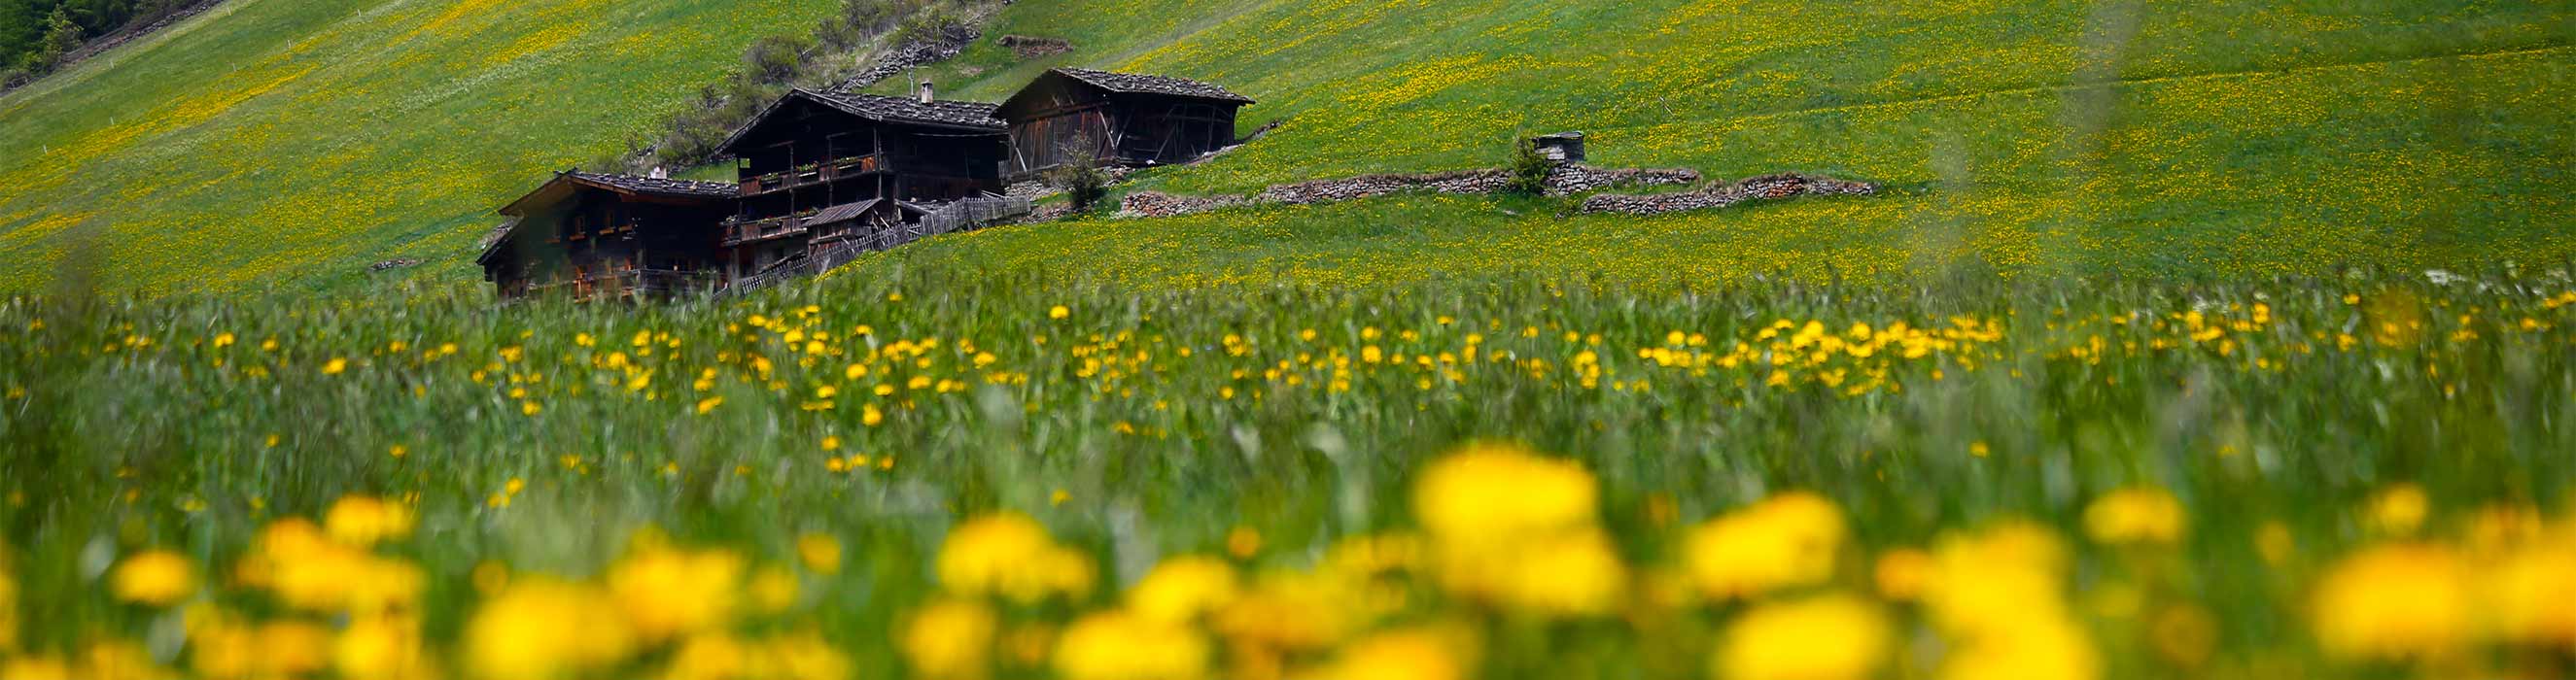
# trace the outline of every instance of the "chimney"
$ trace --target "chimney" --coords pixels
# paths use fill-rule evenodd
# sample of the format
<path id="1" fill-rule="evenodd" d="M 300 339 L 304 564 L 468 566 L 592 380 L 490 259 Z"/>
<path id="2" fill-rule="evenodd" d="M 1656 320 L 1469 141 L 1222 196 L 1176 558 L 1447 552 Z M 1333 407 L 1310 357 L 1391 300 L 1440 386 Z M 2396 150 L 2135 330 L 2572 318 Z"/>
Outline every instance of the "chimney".
<path id="1" fill-rule="evenodd" d="M 935 96 L 934 84 L 929 80 L 924 80 L 920 82 L 918 92 L 918 101 L 923 104 L 928 104 L 933 103 Z"/>

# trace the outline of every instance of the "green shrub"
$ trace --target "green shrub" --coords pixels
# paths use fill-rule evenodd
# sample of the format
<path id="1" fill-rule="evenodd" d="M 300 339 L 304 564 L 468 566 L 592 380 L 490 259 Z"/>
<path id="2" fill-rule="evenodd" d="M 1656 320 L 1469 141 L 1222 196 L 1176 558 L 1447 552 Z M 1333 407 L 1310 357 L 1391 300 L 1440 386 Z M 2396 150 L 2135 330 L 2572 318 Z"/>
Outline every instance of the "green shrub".
<path id="1" fill-rule="evenodd" d="M 1524 139 L 1516 142 L 1515 151 L 1508 166 L 1511 176 L 1501 191 L 1506 194 L 1529 196 L 1543 195 L 1547 188 L 1546 183 L 1548 176 L 1555 166 L 1555 162 L 1540 154 L 1534 141 Z"/>
<path id="2" fill-rule="evenodd" d="M 809 45 L 805 39 L 784 35 L 765 37 L 754 42 L 746 51 L 744 58 L 745 73 L 760 83 L 783 83 L 795 80 L 802 74 L 806 64 L 803 54 Z"/>
<path id="3" fill-rule="evenodd" d="M 1086 138 L 1077 137 L 1070 143 L 1071 148 L 1087 150 L 1077 152 L 1060 165 L 1046 172 L 1046 182 L 1064 190 L 1075 214 L 1088 212 L 1106 195 L 1109 178 L 1101 169 L 1099 161 L 1087 151 L 1092 143 Z"/>

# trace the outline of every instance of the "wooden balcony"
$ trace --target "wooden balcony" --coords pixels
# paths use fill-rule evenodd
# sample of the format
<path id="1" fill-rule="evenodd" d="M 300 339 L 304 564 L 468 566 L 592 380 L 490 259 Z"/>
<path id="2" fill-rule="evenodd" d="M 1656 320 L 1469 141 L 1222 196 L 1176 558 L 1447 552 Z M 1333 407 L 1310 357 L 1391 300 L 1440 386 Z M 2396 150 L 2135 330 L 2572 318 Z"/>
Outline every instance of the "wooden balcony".
<path id="1" fill-rule="evenodd" d="M 744 243 L 801 234 L 806 230 L 806 220 L 819 211 L 806 211 L 796 215 L 753 220 L 744 220 L 738 217 L 726 220 L 721 226 L 721 244 L 727 248 Z"/>
<path id="2" fill-rule="evenodd" d="M 747 197 L 804 187 L 836 180 L 890 170 L 889 159 L 881 153 L 843 158 L 797 168 L 792 170 L 740 179 L 740 194 Z"/>
<path id="3" fill-rule="evenodd" d="M 596 274 L 580 278 L 555 280 L 527 285 L 527 294 L 535 296 L 566 295 L 578 299 L 597 299 L 617 297 L 667 297 L 679 294 L 701 292 L 712 289 L 721 280 L 714 272 L 661 269 L 636 269 Z"/>

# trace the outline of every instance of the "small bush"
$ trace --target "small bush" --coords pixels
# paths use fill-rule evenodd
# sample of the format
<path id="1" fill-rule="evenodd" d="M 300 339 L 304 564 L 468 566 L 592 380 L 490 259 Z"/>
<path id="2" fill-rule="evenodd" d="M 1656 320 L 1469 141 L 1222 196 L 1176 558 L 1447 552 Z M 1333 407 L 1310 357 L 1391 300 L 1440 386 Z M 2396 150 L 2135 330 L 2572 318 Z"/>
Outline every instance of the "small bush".
<path id="1" fill-rule="evenodd" d="M 975 33 L 964 14 L 955 6 L 943 3 L 923 6 L 905 18 L 892 37 L 892 44 L 933 43 L 960 43 L 973 40 Z"/>
<path id="2" fill-rule="evenodd" d="M 1101 170 L 1099 161 L 1087 151 L 1092 145 L 1088 139 L 1077 137 L 1070 143 L 1071 148 L 1086 150 L 1077 153 L 1046 173 L 1046 182 L 1063 189 L 1076 214 L 1088 212 L 1106 196 L 1109 177 Z"/>
<path id="3" fill-rule="evenodd" d="M 789 36 L 771 36 L 755 41 L 746 52 L 744 58 L 745 72 L 759 83 L 779 83 L 790 82 L 800 76 L 805 65 L 803 53 L 807 46 L 806 40 Z"/>
<path id="4" fill-rule="evenodd" d="M 1555 167 L 1555 162 L 1540 153 L 1534 141 L 1525 139 L 1517 142 L 1514 154 L 1508 167 L 1511 177 L 1502 189 L 1503 193 L 1515 195 L 1536 196 L 1545 194 L 1549 175 Z"/>

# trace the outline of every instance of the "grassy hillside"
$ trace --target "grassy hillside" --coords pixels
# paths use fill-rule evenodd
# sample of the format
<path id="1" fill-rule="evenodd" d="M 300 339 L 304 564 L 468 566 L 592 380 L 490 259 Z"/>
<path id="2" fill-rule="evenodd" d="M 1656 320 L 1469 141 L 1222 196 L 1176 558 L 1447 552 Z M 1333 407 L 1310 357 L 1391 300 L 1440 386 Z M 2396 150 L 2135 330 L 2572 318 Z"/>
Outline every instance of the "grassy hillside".
<path id="1" fill-rule="evenodd" d="M 51 278 L 63 239 L 86 229 L 105 247 L 104 280 L 116 287 L 160 292 L 351 286 L 371 262 L 404 256 L 432 261 L 421 275 L 461 278 L 476 238 L 496 222 L 489 212 L 554 171 L 618 146 L 629 134 L 642 133 L 716 75 L 757 35 L 800 30 L 832 6 L 787 0 L 241 0 L 161 35 L 0 99 L 0 246 L 0 289 L 38 290 Z"/>
<path id="2" fill-rule="evenodd" d="M 1269 211 L 1116 227 L 1150 248 L 1095 237 L 1097 225 L 1026 227 L 945 248 L 960 260 L 1053 268 L 1108 259 L 1159 283 L 1268 277 L 1283 269 L 1348 280 L 1432 276 L 1505 263 L 1545 269 L 1730 275 L 1751 268 L 1885 275 L 1964 264 L 2007 270 L 2274 273 L 2351 262 L 2433 267 L 2576 254 L 2564 217 L 2570 140 L 2559 103 L 2576 96 L 2568 39 L 2576 17 L 2552 3 L 2145 3 L 2096 8 L 2032 1 L 1894 8 L 1879 3 L 1426 1 L 1330 2 L 1068 0 L 1013 5 L 989 31 L 1069 38 L 1077 51 L 1025 64 L 987 41 L 933 74 L 963 96 L 998 99 L 1042 67 L 1071 63 L 1214 79 L 1261 99 L 1243 125 L 1285 118 L 1277 134 L 1212 164 L 1150 176 L 1137 186 L 1184 192 L 1243 191 L 1285 180 L 1494 165 L 1515 133 L 1584 128 L 1600 165 L 1697 167 L 1721 178 L 1792 169 L 1888 183 L 1899 190 L 1881 199 L 1660 219 L 1547 220 L 1556 206 L 1408 200 L 1385 206 Z M 68 234 L 85 227 L 105 233 L 106 282 L 144 290 L 290 288 L 364 289 L 369 281 L 470 281 L 469 243 L 493 222 L 486 211 L 552 168 L 614 148 L 712 76 L 754 34 L 798 32 L 823 3 L 552 0 L 539 2 L 256 0 L 191 23 L 136 54 L 101 61 L 0 102 L 0 288 L 41 289 Z M 400 256 L 429 260 L 422 268 L 368 276 L 364 264 Z M 1266 224 L 1278 239 L 1236 239 L 1235 223 Z M 1341 240 L 1340 235 L 1410 231 L 1422 238 Z M 1569 248 L 1606 257 L 1555 258 Z"/>
<path id="3" fill-rule="evenodd" d="M 1886 182 L 1901 190 L 1883 199 L 1654 220 L 1513 218 L 1483 204 L 1272 211 L 1116 227 L 1123 239 L 1100 238 L 1096 226 L 1027 228 L 962 247 L 958 260 L 1166 269 L 1171 282 L 1267 276 L 1283 269 L 1330 278 L 1372 278 L 1389 265 L 1410 276 L 1513 264 L 1548 269 L 1669 272 L 1681 264 L 1711 275 L 1782 266 L 1890 272 L 1931 262 L 1975 261 L 2010 270 L 2265 273 L 2357 262 L 2436 267 L 2502 259 L 2549 260 L 2574 252 L 2567 158 L 2576 153 L 2560 102 L 2576 95 L 2575 14 L 2548 3 L 2140 3 L 2096 10 L 2074 3 L 2017 1 L 1913 6 L 1833 2 L 1189 2 L 1071 1 L 1017 6 L 995 32 L 1069 38 L 1076 53 L 1026 64 L 989 45 L 943 73 L 969 96 L 998 99 L 1042 67 L 1067 63 L 1214 79 L 1261 100 L 1244 125 L 1285 118 L 1276 134 L 1211 164 L 1162 174 L 1142 186 L 1182 192 L 1249 191 L 1270 183 L 1363 173 L 1496 166 L 1515 133 L 1586 129 L 1598 165 L 1697 167 L 1725 179 L 1791 169 Z M 1315 236 L 1238 238 L 1237 222 L 1259 233 Z"/>

